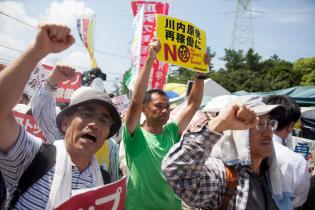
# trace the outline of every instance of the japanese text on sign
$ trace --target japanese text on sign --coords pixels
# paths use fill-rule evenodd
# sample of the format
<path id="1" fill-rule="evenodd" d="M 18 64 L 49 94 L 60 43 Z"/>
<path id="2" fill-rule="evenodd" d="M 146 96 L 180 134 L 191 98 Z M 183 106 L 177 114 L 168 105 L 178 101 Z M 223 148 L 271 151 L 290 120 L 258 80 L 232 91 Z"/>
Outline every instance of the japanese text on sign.
<path id="1" fill-rule="evenodd" d="M 208 66 L 203 62 L 206 51 L 206 33 L 202 30 L 189 22 L 163 15 L 157 15 L 157 37 L 160 41 L 161 45 L 161 50 L 158 54 L 158 60 L 163 61 L 170 63 L 192 70 L 203 73 L 208 72 Z"/>

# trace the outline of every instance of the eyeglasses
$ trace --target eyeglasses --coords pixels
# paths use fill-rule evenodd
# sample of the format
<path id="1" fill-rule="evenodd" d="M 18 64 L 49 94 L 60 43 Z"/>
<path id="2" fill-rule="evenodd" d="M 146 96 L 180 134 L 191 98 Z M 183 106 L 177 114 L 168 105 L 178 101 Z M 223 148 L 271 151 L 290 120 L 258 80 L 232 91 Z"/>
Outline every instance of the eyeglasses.
<path id="1" fill-rule="evenodd" d="M 275 131 L 276 130 L 278 125 L 278 121 L 276 120 L 263 119 L 259 120 L 257 127 L 256 125 L 257 130 L 260 130 L 268 128 L 272 130 L 273 131 Z"/>
<path id="2" fill-rule="evenodd" d="M 104 114 L 101 114 L 96 112 L 88 107 L 80 106 L 82 107 L 78 107 L 78 114 L 82 117 L 89 120 L 91 119 L 95 120 L 96 119 L 100 121 L 103 125 L 107 127 L 111 127 L 113 125 L 113 121 L 111 117 Z"/>

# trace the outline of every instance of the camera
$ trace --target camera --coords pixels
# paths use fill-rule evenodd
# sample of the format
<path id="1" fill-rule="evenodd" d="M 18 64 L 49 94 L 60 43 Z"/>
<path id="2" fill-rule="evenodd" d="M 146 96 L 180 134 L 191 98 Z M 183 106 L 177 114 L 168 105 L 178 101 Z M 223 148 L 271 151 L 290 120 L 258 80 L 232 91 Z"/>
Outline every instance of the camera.
<path id="1" fill-rule="evenodd" d="M 99 78 L 103 80 L 104 81 L 106 81 L 106 74 L 102 72 L 100 68 L 94 68 L 90 70 L 83 73 L 82 86 L 89 86 L 95 78 Z"/>

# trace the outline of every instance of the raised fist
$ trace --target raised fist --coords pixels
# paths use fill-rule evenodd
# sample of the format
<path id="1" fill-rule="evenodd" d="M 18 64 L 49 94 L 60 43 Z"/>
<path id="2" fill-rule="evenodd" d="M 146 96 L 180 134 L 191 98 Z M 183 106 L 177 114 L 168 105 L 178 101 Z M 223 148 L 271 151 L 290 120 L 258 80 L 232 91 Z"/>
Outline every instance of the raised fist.
<path id="1" fill-rule="evenodd" d="M 75 41 L 73 37 L 70 32 L 70 28 L 69 28 L 65 26 L 53 24 L 44 24 L 39 27 L 39 31 L 37 35 L 34 47 L 37 51 L 43 54 L 44 56 L 50 53 L 57 53 L 62 51 L 70 47 L 74 42 Z"/>

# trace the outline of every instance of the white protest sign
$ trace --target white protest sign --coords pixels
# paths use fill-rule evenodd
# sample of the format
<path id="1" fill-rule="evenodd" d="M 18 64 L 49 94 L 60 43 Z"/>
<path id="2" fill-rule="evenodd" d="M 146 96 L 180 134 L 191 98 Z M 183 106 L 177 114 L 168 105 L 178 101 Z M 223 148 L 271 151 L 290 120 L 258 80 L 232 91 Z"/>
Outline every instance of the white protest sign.
<path id="1" fill-rule="evenodd" d="M 119 96 L 112 98 L 112 101 L 114 105 L 119 113 L 124 114 L 127 112 L 129 104 L 129 100 L 127 96 L 128 95 L 123 95 Z"/>

